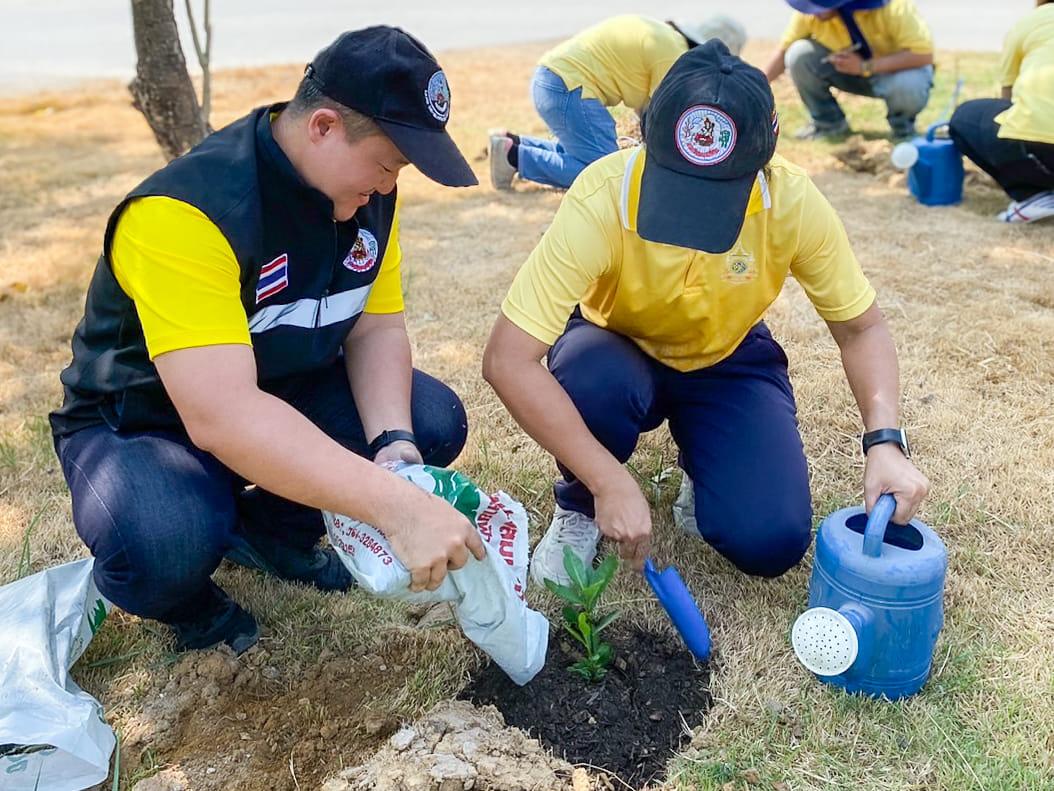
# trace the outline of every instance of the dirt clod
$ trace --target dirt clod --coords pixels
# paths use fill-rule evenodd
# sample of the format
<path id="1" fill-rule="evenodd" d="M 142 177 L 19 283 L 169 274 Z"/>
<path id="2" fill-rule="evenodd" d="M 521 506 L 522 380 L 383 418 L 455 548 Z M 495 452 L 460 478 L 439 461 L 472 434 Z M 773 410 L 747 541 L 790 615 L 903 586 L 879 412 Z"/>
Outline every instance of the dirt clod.
<path id="1" fill-rule="evenodd" d="M 566 789 L 572 770 L 570 764 L 541 752 L 537 743 L 518 729 L 507 727 L 500 713 L 492 707 L 477 708 L 466 701 L 441 702 L 421 719 L 398 730 L 378 752 L 364 764 L 343 771 L 323 784 L 323 791 L 467 791 L 474 788 L 492 791 L 554 791 Z"/>
<path id="2" fill-rule="evenodd" d="M 177 768 L 165 770 L 138 782 L 135 787 L 139 791 L 189 791 L 191 786 L 183 772 Z"/>

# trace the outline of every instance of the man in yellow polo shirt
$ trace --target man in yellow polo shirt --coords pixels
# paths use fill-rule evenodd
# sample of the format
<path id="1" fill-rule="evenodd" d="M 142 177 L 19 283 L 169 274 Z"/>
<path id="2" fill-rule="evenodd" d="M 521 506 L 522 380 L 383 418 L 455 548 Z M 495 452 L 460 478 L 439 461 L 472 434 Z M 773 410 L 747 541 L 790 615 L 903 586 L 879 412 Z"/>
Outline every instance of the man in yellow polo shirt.
<path id="1" fill-rule="evenodd" d="M 525 180 L 566 189 L 586 165 L 618 149 L 615 122 L 607 108 L 622 104 L 640 113 L 671 65 L 687 49 L 711 38 L 719 38 L 738 54 L 745 41 L 745 32 L 740 24 L 726 16 L 714 16 L 702 22 L 681 19 L 665 22 L 639 15 L 623 15 L 603 21 L 547 52 L 541 59 L 532 82 L 532 96 L 537 111 L 555 135 L 555 141 L 501 132 L 491 134 L 489 151 L 492 183 L 496 189 L 511 189 L 514 174 Z"/>
<path id="2" fill-rule="evenodd" d="M 996 218 L 1007 223 L 1026 223 L 1054 216 L 1054 1 L 1037 0 L 1036 8 L 1017 22 L 1006 36 L 1002 55 L 1001 70 L 1002 97 L 998 99 L 979 99 L 966 102 L 957 108 L 950 122 L 950 136 L 962 152 L 995 179 L 1011 198 L 1011 204 Z"/>
<path id="3" fill-rule="evenodd" d="M 622 555 L 640 565 L 647 551 L 652 522 L 646 499 L 624 466 L 641 433 L 668 421 L 685 473 L 682 503 L 690 513 L 680 523 L 749 574 L 777 576 L 798 563 L 811 539 L 811 507 L 807 470 L 784 353 L 761 320 L 789 274 L 799 281 L 836 340 L 866 429 L 864 491 L 869 508 L 883 491 L 896 494 L 896 520 L 907 521 L 927 491 L 927 481 L 908 459 L 906 439 L 898 426 L 898 372 L 894 344 L 836 214 L 802 170 L 774 154 L 778 128 L 772 94 L 763 73 L 732 55 L 720 42 L 709 42 L 680 57 L 658 88 L 646 117 L 645 146 L 614 153 L 585 169 L 565 197 L 552 224 L 513 281 L 484 354 L 484 374 L 520 425 L 556 458 L 563 477 L 555 485 L 556 513 L 532 560 L 532 578 L 563 581 L 562 551 L 568 545 L 587 563 L 594 559 L 599 534 L 620 542 Z"/>
<path id="4" fill-rule="evenodd" d="M 398 172 L 411 162 L 428 177 L 451 187 L 476 184 L 473 173 L 446 132 L 451 99 L 444 73 L 423 44 L 399 29 L 381 26 L 345 33 L 312 60 L 292 102 L 257 108 L 146 179 L 114 208 L 73 343 L 73 360 L 63 372 L 64 404 L 50 416 L 57 453 L 71 493 L 74 526 L 95 557 L 94 577 L 100 592 L 125 611 L 172 626 L 179 649 L 201 649 L 223 642 L 239 653 L 257 641 L 257 621 L 211 580 L 222 558 L 324 590 L 346 590 L 352 579 L 333 551 L 316 546 L 324 530 L 320 509 L 351 515 L 384 531 L 413 577 L 412 589 L 437 588 L 446 572 L 485 552 L 473 525 L 444 501 L 423 492 L 379 465 L 395 459 L 446 465 L 458 455 L 466 437 L 465 409 L 451 388 L 413 368 L 403 315 L 396 189 Z"/>
<path id="5" fill-rule="evenodd" d="M 799 138 L 837 138 L 851 131 L 845 116 L 831 92 L 832 87 L 855 94 L 880 98 L 886 103 L 888 120 L 894 140 L 910 139 L 915 133 L 915 118 L 927 103 L 933 79 L 933 44 L 929 30 L 911 0 L 786 0 L 795 11 L 779 46 L 765 70 L 770 82 L 788 71 L 811 117 L 811 123 L 795 134 Z"/>

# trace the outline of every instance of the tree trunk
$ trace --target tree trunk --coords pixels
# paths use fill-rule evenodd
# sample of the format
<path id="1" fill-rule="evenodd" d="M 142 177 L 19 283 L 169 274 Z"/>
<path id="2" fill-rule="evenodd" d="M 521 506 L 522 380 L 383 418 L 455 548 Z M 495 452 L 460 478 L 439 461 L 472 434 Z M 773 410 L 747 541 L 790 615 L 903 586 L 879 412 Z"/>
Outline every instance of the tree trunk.
<path id="1" fill-rule="evenodd" d="M 135 43 L 137 55 L 137 75 L 128 86 L 135 106 L 145 117 L 166 157 L 173 159 L 186 151 L 201 140 L 207 133 L 193 85 L 188 74 L 175 20 L 172 0 L 131 0 Z"/>

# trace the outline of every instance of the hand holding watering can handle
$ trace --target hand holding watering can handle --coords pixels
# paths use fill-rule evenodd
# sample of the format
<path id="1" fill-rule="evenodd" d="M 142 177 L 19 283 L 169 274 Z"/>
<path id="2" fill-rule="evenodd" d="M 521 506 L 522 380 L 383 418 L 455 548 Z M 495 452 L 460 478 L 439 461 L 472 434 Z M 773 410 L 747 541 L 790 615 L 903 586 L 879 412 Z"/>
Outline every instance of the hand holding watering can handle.
<path id="1" fill-rule="evenodd" d="M 896 501 L 893 495 L 888 493 L 881 495 L 869 514 L 864 533 L 863 548 L 863 554 L 872 557 L 879 557 L 880 555 L 886 529 L 896 509 Z"/>

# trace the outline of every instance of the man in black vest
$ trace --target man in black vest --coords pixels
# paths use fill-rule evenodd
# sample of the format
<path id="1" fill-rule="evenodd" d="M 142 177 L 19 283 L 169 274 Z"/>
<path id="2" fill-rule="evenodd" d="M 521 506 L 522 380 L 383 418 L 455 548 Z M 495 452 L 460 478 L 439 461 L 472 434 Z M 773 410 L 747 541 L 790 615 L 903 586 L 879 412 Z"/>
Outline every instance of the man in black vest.
<path id="1" fill-rule="evenodd" d="M 378 466 L 393 459 L 447 466 L 461 451 L 467 432 L 464 407 L 449 387 L 412 368 L 400 284 L 396 179 L 401 168 L 411 162 L 429 178 L 449 186 L 473 186 L 477 179 L 445 130 L 451 101 L 444 72 L 422 43 L 396 28 L 376 27 L 344 34 L 314 58 L 292 102 L 258 109 L 211 136 L 136 187 L 113 211 L 73 345 L 73 361 L 63 372 L 64 404 L 50 416 L 58 455 L 71 491 L 75 527 L 95 557 L 95 580 L 102 594 L 127 611 L 172 625 L 180 648 L 203 648 L 224 642 L 240 653 L 257 641 L 257 622 L 210 579 L 223 558 L 326 590 L 346 590 L 352 580 L 331 549 L 316 546 L 324 528 L 319 508 L 349 515 L 384 530 L 418 590 L 437 588 L 447 571 L 485 553 L 474 527 L 452 507 Z"/>

